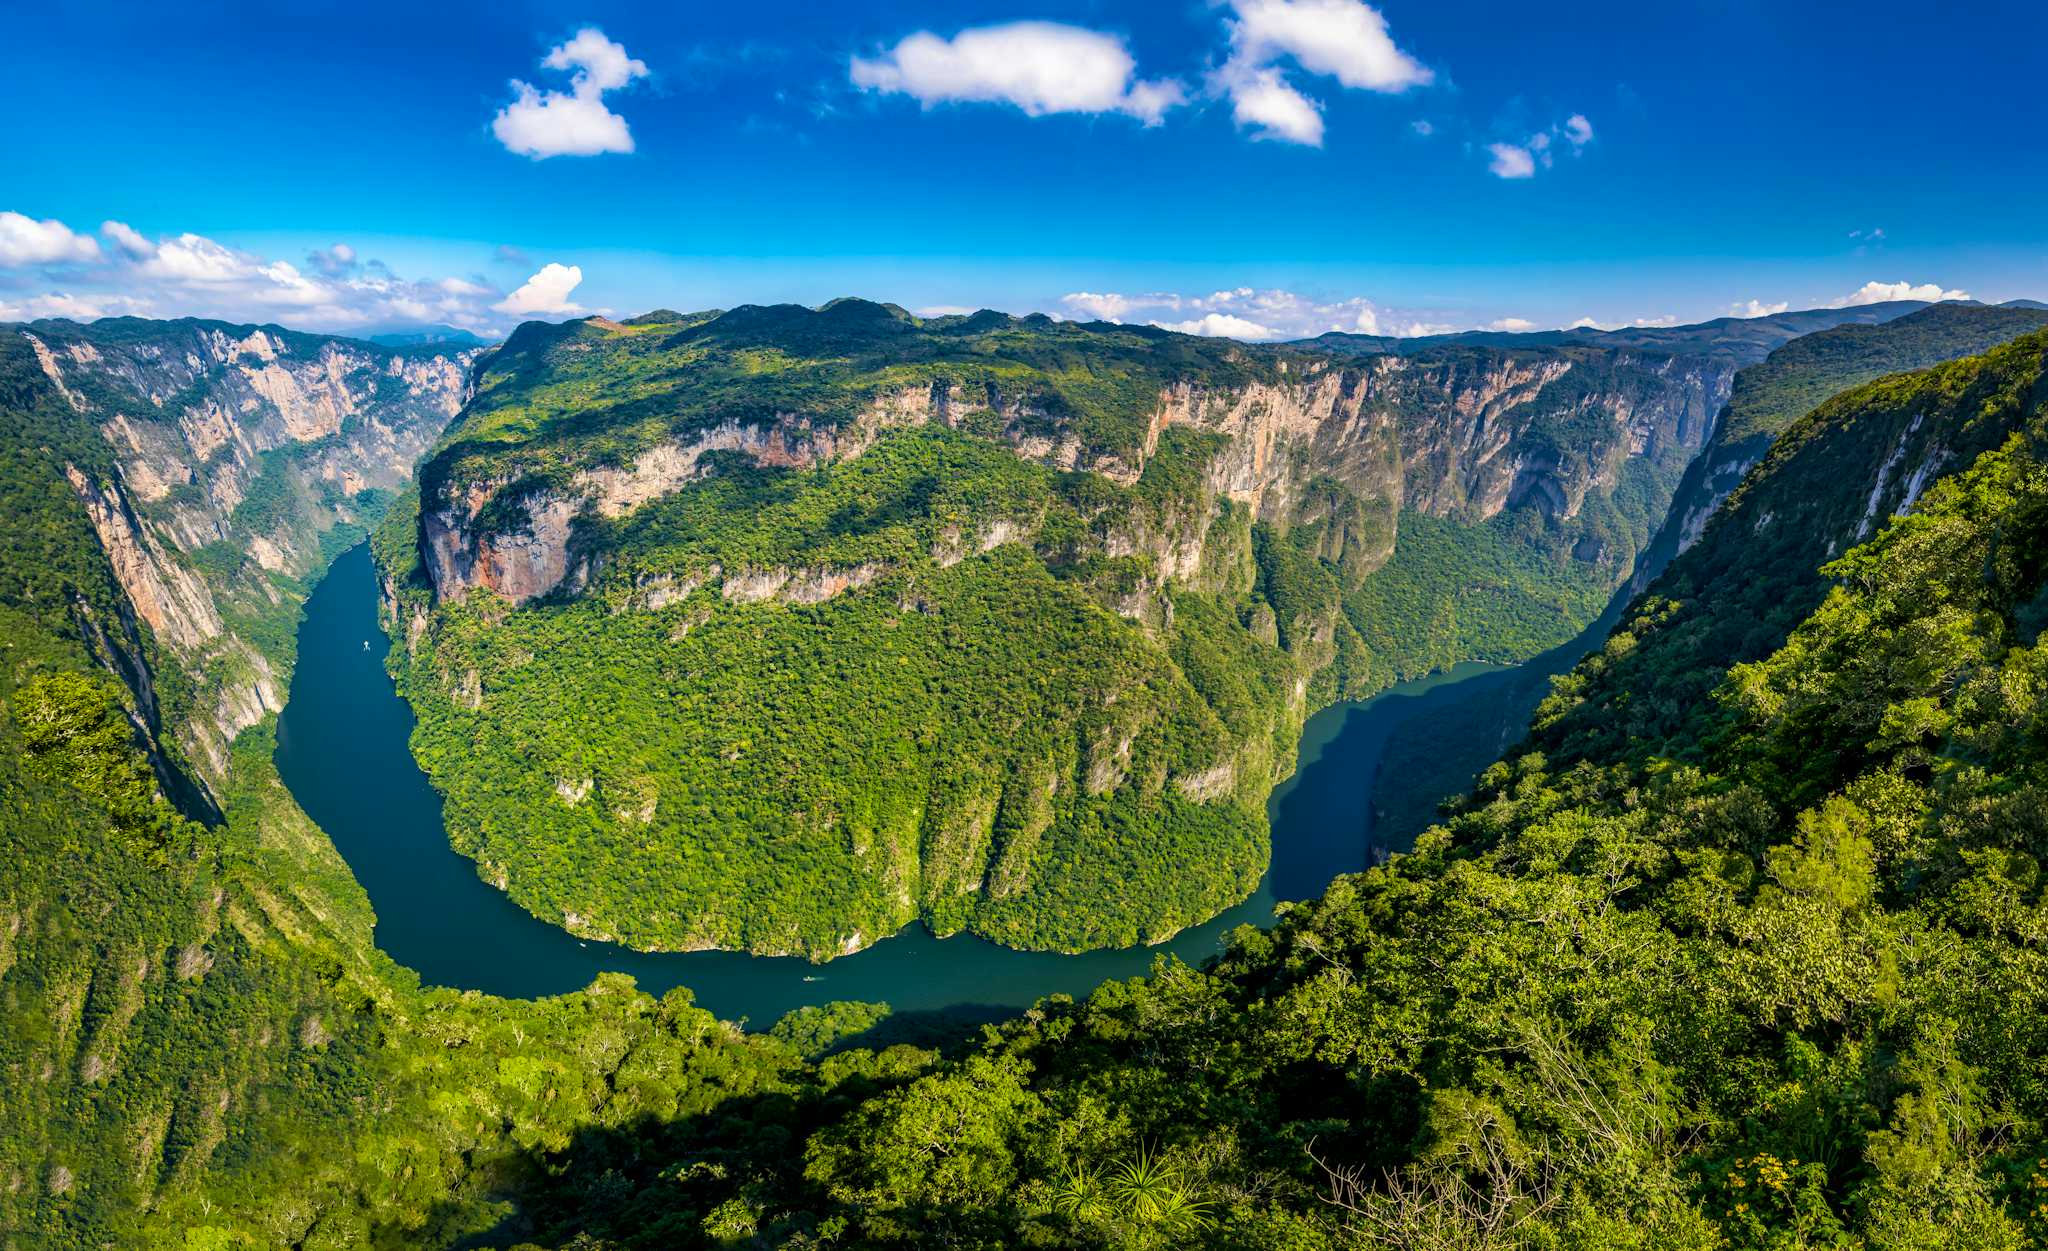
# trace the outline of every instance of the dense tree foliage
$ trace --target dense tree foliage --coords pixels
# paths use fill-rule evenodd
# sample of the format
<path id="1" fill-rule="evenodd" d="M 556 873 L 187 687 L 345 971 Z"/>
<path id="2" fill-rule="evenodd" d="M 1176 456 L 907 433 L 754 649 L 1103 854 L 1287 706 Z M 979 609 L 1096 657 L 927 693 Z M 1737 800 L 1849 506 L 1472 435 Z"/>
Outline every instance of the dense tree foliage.
<path id="1" fill-rule="evenodd" d="M 1068 950 L 1158 940 L 1245 897 L 1266 867 L 1265 796 L 1291 769 L 1299 724 L 1316 707 L 1469 660 L 1516 662 L 1570 637 L 1591 620 L 1655 528 L 1687 450 L 1659 421 L 1704 428 L 1697 395 L 1671 385 L 1674 360 L 1578 346 L 1533 350 L 1451 347 L 1380 370 L 1136 328 L 983 315 L 929 319 L 853 299 L 814 310 L 785 307 L 525 327 L 487 364 L 475 399 L 421 471 L 421 520 L 396 512 L 376 545 L 404 626 L 397 673 L 420 718 L 414 750 L 443 794 L 453 844 L 524 908 L 578 933 L 659 949 L 721 947 L 832 958 L 921 920 L 1020 946 Z M 1356 416 L 1315 419 L 1372 449 L 1249 488 L 1239 461 L 1312 455 L 1193 422 L 1252 423 L 1287 404 L 1356 406 Z M 1520 472 L 1503 478 L 1450 450 L 1448 395 L 1509 414 Z M 538 551 L 563 575 L 545 594 L 497 598 L 485 547 L 517 566 Z M 689 456 L 689 472 L 589 507 L 590 482 Z M 1421 461 L 1443 517 L 1405 506 L 1399 460 L 1410 443 Z M 1617 413 L 1659 433 L 1652 448 Z"/>
<path id="2" fill-rule="evenodd" d="M 1686 473 L 1659 541 L 1644 554 L 1652 568 L 1638 571 L 1636 585 L 1644 585 L 1675 556 L 1684 511 L 1697 505 L 1702 477 L 1718 465 L 1741 465 L 1760 458 L 1780 433 L 1833 394 L 1889 374 L 1912 371 L 1986 350 L 2048 322 L 2048 312 L 2020 307 L 1941 304 L 1878 324 L 1853 323 L 1800 336 L 1738 373 L 1711 440 Z M 1410 727 L 1389 744 L 1375 788 L 1378 840 L 1387 847 L 1402 848 L 1433 821 L 1441 799 L 1464 791 L 1478 774 L 1524 733 L 1535 710 L 1548 693 L 1548 676 L 1574 664 L 1577 654 L 1561 654 L 1534 661 L 1506 680 L 1481 684 L 1470 698 L 1434 712 L 1427 724 Z M 1753 567 L 1772 589 L 1785 577 L 1805 577 L 1774 561 L 1757 561 Z M 1605 627 L 1581 641 L 1588 650 L 1605 642 Z M 1692 577 L 1690 562 L 1672 577 L 1674 584 Z M 1788 557 L 1794 562 L 1820 559 L 1810 551 Z M 1659 597 L 1669 593 L 1668 584 L 1657 587 Z"/>
<path id="3" fill-rule="evenodd" d="M 2048 755 L 2040 727 L 2048 688 L 2048 421 L 2036 392 L 1993 450 L 1824 570 L 1821 602 L 1765 657 L 1717 670 L 1704 737 L 1680 752 L 1584 754 L 1561 766 L 1534 752 L 1498 763 L 1409 854 L 1286 911 L 1273 931 L 1240 930 L 1228 954 L 1202 971 L 1164 961 L 1151 978 L 1106 986 L 1080 1004 L 1056 999 L 987 1034 L 980 1048 L 875 1094 L 810 1135 L 801 1179 L 789 1173 L 746 1229 L 766 1246 L 829 1226 L 847 1245 L 2020 1248 L 2046 1239 L 2048 986 L 2040 858 L 2048 853 Z M 552 1244 L 646 1246 L 637 1226 L 588 1210 L 554 1230 Z M 1747 611 L 1740 585 L 1706 582 L 1693 612 Z M 638 1211 L 677 1194 L 643 1161 Z M 1864 437 L 1846 419 L 1810 435 L 1816 445 Z M 1863 493 L 1856 482 L 1807 482 L 1811 497 Z M 1972 368 L 2013 376 L 2025 359 L 1996 354 Z M 1861 398 L 1865 417 L 1885 412 L 1885 390 Z"/>
<path id="4" fill-rule="evenodd" d="M 52 569 L 6 569 L 0 637 L 0 1229 L 22 1246 L 976 1247 L 2021 1248 L 2048 1240 L 2048 971 L 2041 860 L 2048 855 L 2048 417 L 2039 334 L 1971 361 L 1859 389 L 1801 422 L 1708 535 L 1721 545 L 1674 576 L 1543 711 L 1536 746 L 1495 764 L 1407 854 L 1285 911 L 1273 930 L 1240 929 L 1220 959 L 1053 1000 L 949 1047 L 883 1046 L 889 1022 L 879 1005 L 833 1004 L 750 1036 L 693 1007 L 685 990 L 655 1000 L 608 976 L 583 993 L 532 1003 L 426 988 L 374 950 L 363 893 L 270 770 L 267 722 L 239 738 L 217 822 L 177 810 L 134 702 L 71 610 L 46 611 L 39 585 L 74 603 L 106 575 L 52 505 Z M 1340 576 L 1294 544 L 1246 529 L 1248 622 L 1213 595 L 1177 599 L 1172 661 L 1208 708 L 1250 699 L 1233 640 L 1301 629 L 1284 607 Z M 1804 557 L 1769 592 L 1804 604 L 1781 630 L 1757 610 L 1767 559 Z M 1903 518 L 1884 519 L 1918 464 L 1934 464 Z"/>

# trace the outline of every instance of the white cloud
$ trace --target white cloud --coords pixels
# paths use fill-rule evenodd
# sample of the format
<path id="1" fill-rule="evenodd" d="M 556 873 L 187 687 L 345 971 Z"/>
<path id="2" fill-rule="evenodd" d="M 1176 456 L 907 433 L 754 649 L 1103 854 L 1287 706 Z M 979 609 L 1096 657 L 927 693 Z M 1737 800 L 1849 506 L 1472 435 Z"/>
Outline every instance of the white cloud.
<path id="1" fill-rule="evenodd" d="M 1255 69 L 1226 67 L 1219 78 L 1232 102 L 1234 119 L 1238 126 L 1250 129 L 1254 140 L 1274 140 L 1316 147 L 1321 147 L 1324 131 L 1321 106 L 1287 83 L 1278 70 L 1270 67 Z"/>
<path id="2" fill-rule="evenodd" d="M 1232 314 L 1220 313 L 1208 313 L 1199 318 L 1180 322 L 1157 322 L 1151 323 L 1161 328 L 1186 334 L 1257 341 L 1269 340 L 1281 337 L 1284 332 Z"/>
<path id="3" fill-rule="evenodd" d="M 142 235 L 124 223 L 112 220 L 102 222 L 100 232 L 122 252 L 133 258 L 148 257 L 155 247 Z"/>
<path id="4" fill-rule="evenodd" d="M 1602 331 L 1612 331 L 1627 328 L 1667 328 L 1679 325 L 1679 320 L 1676 316 L 1667 314 L 1653 317 L 1641 317 L 1625 322 L 1602 322 L 1589 317 L 1583 317 L 1571 323 L 1569 329 L 1592 329 Z"/>
<path id="5" fill-rule="evenodd" d="M 1873 228 L 1868 230 L 1859 229 L 1850 231 L 1847 237 L 1853 240 L 1860 239 L 1875 242 L 1885 240 L 1886 232 L 1881 228 Z"/>
<path id="6" fill-rule="evenodd" d="M 974 307 L 955 305 L 931 305 L 914 310 L 916 316 L 923 318 L 932 318 L 970 315 L 980 310 Z"/>
<path id="7" fill-rule="evenodd" d="M 83 320 L 118 314 L 211 317 L 234 321 L 280 321 L 304 329 L 342 331 L 395 323 L 441 322 L 489 333 L 504 324 L 486 306 L 501 295 L 497 289 L 463 278 L 412 281 L 398 277 L 379 261 L 365 259 L 344 243 L 309 252 L 307 272 L 288 261 L 253 254 L 191 231 L 152 240 L 122 222 L 103 221 L 98 232 L 109 246 L 87 253 L 73 243 L 66 252 L 74 259 L 63 287 L 0 297 L 0 320 L 60 316 Z M 52 223 L 37 223 L 39 238 L 53 237 Z"/>
<path id="8" fill-rule="evenodd" d="M 1130 297 L 1114 293 L 1075 292 L 1063 297 L 1062 302 L 1080 318 L 1103 321 L 1121 322 L 1139 308 L 1180 308 L 1179 296 L 1161 295 Z"/>
<path id="9" fill-rule="evenodd" d="M 1433 82 L 1433 72 L 1395 45 L 1382 14 L 1358 0 L 1229 0 L 1237 19 L 1230 23 L 1234 57 L 1252 65 L 1267 65 L 1288 56 L 1311 73 L 1332 76 L 1348 88 L 1394 93 Z"/>
<path id="10" fill-rule="evenodd" d="M 501 312 L 518 315 L 545 314 L 572 315 L 584 312 L 583 308 L 569 300 L 569 295 L 582 282 L 583 272 L 579 266 L 565 266 L 551 261 L 529 278 L 523 285 L 492 307 Z"/>
<path id="11" fill-rule="evenodd" d="M 1382 14 L 1359 0 L 1229 0 L 1234 17 L 1227 21 L 1232 51 L 1223 66 L 1212 75 L 1212 86 L 1232 101 L 1234 121 L 1256 138 L 1320 147 L 1325 132 L 1321 106 L 1286 79 L 1279 65 L 1289 60 L 1308 73 L 1330 76 L 1346 87 L 1393 94 L 1434 81 L 1433 72 L 1395 45 Z M 1414 124 L 1418 134 L 1429 134 L 1432 128 L 1426 122 Z"/>
<path id="12" fill-rule="evenodd" d="M 1828 308 L 1854 307 L 1884 302 L 1910 300 L 1934 302 L 1947 301 L 1965 301 L 1973 298 L 1968 291 L 1944 288 L 1935 283 L 1913 284 L 1904 281 L 1889 283 L 1870 281 L 1854 292 L 1831 301 Z"/>
<path id="13" fill-rule="evenodd" d="M 626 86 L 634 79 L 647 76 L 650 72 L 644 62 L 630 57 L 622 45 L 608 39 L 597 27 L 585 27 L 569 41 L 552 49 L 543 62 L 543 67 L 559 71 L 573 71 L 572 89 L 580 92 L 584 90 L 607 91 Z"/>
<path id="14" fill-rule="evenodd" d="M 1435 132 L 1435 125 L 1426 119 L 1419 119 L 1411 123 L 1411 130 L 1417 135 L 1423 137 L 1431 137 Z"/>
<path id="15" fill-rule="evenodd" d="M 1770 316 L 1785 312 L 1789 309 L 1789 301 L 1781 301 L 1767 304 L 1754 298 L 1730 305 L 1730 311 L 1733 316 L 1744 319 Z"/>
<path id="16" fill-rule="evenodd" d="M 231 250 L 209 238 L 188 232 L 158 244 L 153 252 L 142 261 L 141 269 L 146 276 L 178 282 L 199 283 L 223 283 L 245 279 L 256 271 L 258 263 Z"/>
<path id="17" fill-rule="evenodd" d="M 82 322 L 94 320 L 104 316 L 144 314 L 149 311 L 149 304 L 142 299 L 114 294 L 79 296 L 66 292 L 51 292 L 27 297 L 18 303 L 0 300 L 0 321 L 28 321 L 46 318 L 65 318 Z"/>
<path id="18" fill-rule="evenodd" d="M 1489 172 L 1500 178 L 1513 180 L 1533 178 L 1540 169 L 1553 168 L 1557 149 L 1556 141 L 1562 139 L 1574 157 L 1594 138 L 1593 126 L 1584 115 L 1574 113 L 1563 122 L 1532 134 L 1520 142 L 1496 142 L 1485 145 L 1490 157 Z"/>
<path id="19" fill-rule="evenodd" d="M 1075 319 L 1149 324 L 1186 333 L 1217 335 L 1254 340 L 1311 338 L 1331 331 L 1371 335 L 1404 335 L 1438 333 L 1453 328 L 1434 321 L 1396 317 L 1367 298 L 1321 299 L 1282 289 L 1261 289 L 1245 286 L 1199 295 L 1158 292 L 1139 294 L 1076 292 L 1063 297 L 1060 303 Z"/>
<path id="20" fill-rule="evenodd" d="M 55 219 L 36 220 L 14 211 L 0 211 L 0 267 L 9 267 L 94 261 L 99 255 L 98 243 L 89 235 L 76 234 L 62 222 Z"/>
<path id="21" fill-rule="evenodd" d="M 1158 125 L 1166 111 L 1186 101 L 1185 88 L 1174 80 L 1136 80 L 1136 62 L 1119 37 L 1074 26 L 1038 20 L 967 29 L 948 40 L 928 31 L 916 32 L 876 58 L 853 57 L 848 73 L 853 84 L 867 90 L 912 96 L 925 106 L 958 102 L 1002 103 L 1015 106 L 1031 117 L 1062 113 L 1121 113 L 1137 118 L 1149 126 Z"/>
<path id="22" fill-rule="evenodd" d="M 1533 177 L 1535 172 L 1535 159 L 1530 149 L 1519 145 L 1504 143 L 1493 143 L 1486 146 L 1493 157 L 1489 164 L 1489 171 L 1501 179 L 1525 179 Z"/>
<path id="23" fill-rule="evenodd" d="M 573 72 L 569 92 L 543 90 L 521 80 L 512 81 L 516 99 L 497 114 L 492 123 L 493 134 L 509 151 L 538 160 L 560 155 L 587 155 L 634 152 L 634 142 L 625 119 L 609 110 L 602 99 L 604 93 L 621 88 L 650 72 L 646 65 L 594 27 L 586 27 L 569 41 L 552 49 L 541 63 L 548 69 Z"/>
<path id="24" fill-rule="evenodd" d="M 1489 323 L 1486 328 L 1490 330 L 1515 333 L 1524 333 L 1537 329 L 1537 324 L 1530 320 L 1519 317 L 1505 317 Z"/>

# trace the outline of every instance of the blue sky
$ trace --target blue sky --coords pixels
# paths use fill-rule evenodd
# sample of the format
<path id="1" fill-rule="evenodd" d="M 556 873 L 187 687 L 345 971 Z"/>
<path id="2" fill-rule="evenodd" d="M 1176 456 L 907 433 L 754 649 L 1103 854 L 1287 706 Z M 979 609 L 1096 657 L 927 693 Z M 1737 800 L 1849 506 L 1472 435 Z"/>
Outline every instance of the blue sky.
<path id="1" fill-rule="evenodd" d="M 1997 300 L 2048 293 L 2048 6 L 1732 3 L 1505 5 L 1343 0 L 801 4 L 287 6 L 68 4 L 17 9 L 0 52 L 0 100 L 11 120 L 0 180 L 0 315 L 193 312 L 342 330 L 425 318 L 499 331 L 525 317 L 867 295 L 921 309 L 985 307 L 1150 321 L 1258 338 L 1314 332 L 1680 319 L 1927 290 Z"/>

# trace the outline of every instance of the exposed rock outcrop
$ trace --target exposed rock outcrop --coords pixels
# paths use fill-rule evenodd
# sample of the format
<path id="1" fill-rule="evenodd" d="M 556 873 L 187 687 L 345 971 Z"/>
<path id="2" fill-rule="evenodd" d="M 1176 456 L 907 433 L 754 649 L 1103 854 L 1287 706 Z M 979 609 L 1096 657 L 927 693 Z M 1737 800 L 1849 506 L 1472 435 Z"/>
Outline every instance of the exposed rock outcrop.
<path id="1" fill-rule="evenodd" d="M 140 323 L 127 319 L 90 326 L 48 321 L 20 331 L 63 404 L 97 428 L 111 455 L 100 465 L 62 466 L 135 618 L 189 675 L 198 706 L 178 719 L 180 745 L 207 785 L 225 778 L 229 745 L 238 733 L 282 708 L 285 681 L 271 660 L 226 625 L 231 610 L 284 608 L 294 580 L 316 571 L 324 560 L 318 533 L 333 524 L 362 520 L 408 480 L 412 466 L 467 400 L 473 352 L 402 351 L 350 340 L 201 321 Z M 146 723 L 156 718 L 154 683 L 143 648 L 120 637 L 119 623 L 86 620 L 85 627 L 136 697 Z"/>
<path id="2" fill-rule="evenodd" d="M 1589 493 L 1613 489 L 1628 458 L 1651 457 L 1675 469 L 1703 443 L 1727 391 L 1733 366 L 1711 360 L 1576 349 L 1563 355 L 1492 351 L 1433 358 L 1388 356 L 1348 362 L 1293 361 L 1283 381 L 1220 389 L 1178 382 L 1161 390 L 1141 447 L 1124 455 L 1090 451 L 1070 429 L 1046 433 L 1047 416 L 1026 402 L 955 384 L 936 383 L 885 390 L 854 418 L 834 426 L 798 413 L 747 420 L 732 416 L 645 448 L 627 460 L 576 468 L 562 487 L 525 488 L 516 466 L 485 478 L 444 480 L 423 504 L 420 547 L 437 595 L 454 599 L 482 586 L 517 604 L 587 581 L 593 572 L 575 556 L 578 517 L 618 519 L 701 478 L 710 453 L 735 453 L 763 466 L 806 468 L 860 456 L 887 429 L 936 424 L 972 427 L 1006 442 L 1018 456 L 1065 470 L 1086 468 L 1126 485 L 1137 480 L 1166 430 L 1177 426 L 1226 436 L 1206 471 L 1213 492 L 1279 529 L 1312 527 L 1320 552 L 1355 582 L 1386 562 L 1404 509 L 1466 522 L 1481 522 L 1510 507 L 1535 507 L 1554 520 L 1577 517 Z M 1156 532 L 1112 534 L 1106 554 L 1151 553 L 1166 583 L 1192 583 L 1202 570 L 1213 510 Z M 1027 540 L 1031 522 L 1005 519 L 979 535 L 946 534 L 931 554 L 942 565 L 1007 542 Z M 727 580 L 728 599 L 765 599 L 757 571 Z"/>

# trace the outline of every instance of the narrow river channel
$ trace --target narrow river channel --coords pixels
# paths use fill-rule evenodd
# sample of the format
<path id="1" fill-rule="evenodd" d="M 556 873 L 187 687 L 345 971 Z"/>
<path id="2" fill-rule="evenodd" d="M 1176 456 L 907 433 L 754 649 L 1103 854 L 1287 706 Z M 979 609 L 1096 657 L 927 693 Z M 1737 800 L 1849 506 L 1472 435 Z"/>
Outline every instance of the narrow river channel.
<path id="1" fill-rule="evenodd" d="M 1310 719 L 1302 734 L 1298 773 L 1276 788 L 1269 802 L 1273 833 L 1272 868 L 1251 899 L 1159 946 L 1071 955 L 1015 951 L 965 935 L 939 940 L 918 924 L 858 954 L 819 966 L 799 959 L 727 953 L 646 953 L 577 938 L 527 914 L 476 874 L 473 862 L 451 850 L 444 833 L 440 799 L 408 753 L 413 717 L 384 670 L 388 641 L 376 622 L 377 595 L 371 556 L 365 544 L 341 556 L 310 597 L 300 631 L 298 664 L 279 727 L 276 762 L 284 781 L 307 813 L 327 832 L 371 898 L 379 946 L 429 983 L 523 998 L 570 992 L 607 970 L 630 974 L 650 993 L 685 984 L 715 1014 L 764 1028 L 792 1008 L 836 1000 L 886 1001 L 900 1011 L 1023 1006 L 1055 992 L 1083 995 L 1105 980 L 1144 974 L 1162 951 L 1195 963 L 1216 952 L 1232 928 L 1269 921 L 1276 900 L 1313 898 L 1337 875 L 1365 868 L 1370 841 L 1372 784 L 1383 750 L 1403 721 L 1460 698 L 1460 684 L 1502 670 L 1477 664 L 1397 686 L 1368 701 L 1334 706 Z"/>

